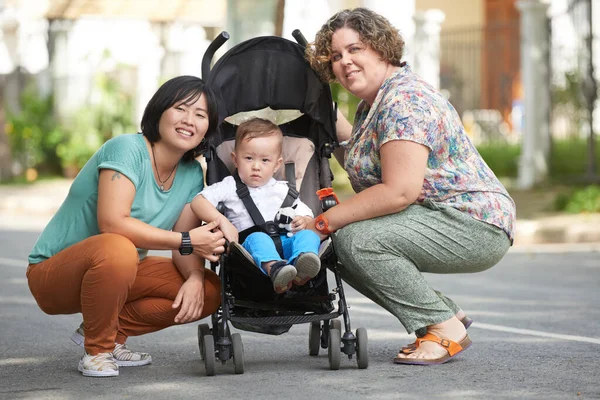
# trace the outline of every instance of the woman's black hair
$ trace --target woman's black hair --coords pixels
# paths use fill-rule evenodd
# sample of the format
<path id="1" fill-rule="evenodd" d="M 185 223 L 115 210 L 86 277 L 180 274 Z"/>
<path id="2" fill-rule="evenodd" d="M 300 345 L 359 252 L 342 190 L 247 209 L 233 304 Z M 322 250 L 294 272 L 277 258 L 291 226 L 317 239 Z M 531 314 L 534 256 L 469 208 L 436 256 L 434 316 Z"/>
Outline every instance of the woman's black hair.
<path id="1" fill-rule="evenodd" d="M 155 93 L 146 106 L 141 122 L 141 133 L 149 140 L 151 144 L 158 142 L 161 138 L 159 130 L 159 121 L 164 112 L 175 104 L 193 104 L 203 93 L 206 99 L 208 116 L 209 126 L 204 139 L 197 147 L 185 153 L 182 159 L 185 161 L 193 160 L 205 151 L 206 138 L 216 131 L 218 122 L 218 116 L 217 103 L 214 95 L 211 90 L 207 87 L 203 80 L 197 77 L 185 75 L 173 78 L 164 83 Z"/>

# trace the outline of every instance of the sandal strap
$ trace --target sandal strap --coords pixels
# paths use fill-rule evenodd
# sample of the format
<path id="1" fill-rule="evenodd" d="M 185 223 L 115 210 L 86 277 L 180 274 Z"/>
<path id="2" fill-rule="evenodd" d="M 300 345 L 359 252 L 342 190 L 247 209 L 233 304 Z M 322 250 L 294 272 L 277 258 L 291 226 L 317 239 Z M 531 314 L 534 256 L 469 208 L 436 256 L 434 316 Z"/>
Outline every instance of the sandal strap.
<path id="1" fill-rule="evenodd" d="M 428 333 L 421 338 L 417 338 L 415 343 L 418 348 L 422 342 L 428 341 L 437 343 L 445 349 L 451 357 L 457 353 L 463 350 L 463 348 L 459 343 L 446 339 L 441 338 L 431 333 Z"/>

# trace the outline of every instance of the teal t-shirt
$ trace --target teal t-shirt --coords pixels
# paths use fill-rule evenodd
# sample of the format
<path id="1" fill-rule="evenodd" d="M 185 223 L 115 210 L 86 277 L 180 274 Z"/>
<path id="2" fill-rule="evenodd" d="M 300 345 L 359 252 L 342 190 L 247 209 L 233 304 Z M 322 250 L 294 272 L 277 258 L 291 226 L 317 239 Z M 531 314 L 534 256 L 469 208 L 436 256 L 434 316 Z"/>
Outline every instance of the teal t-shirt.
<path id="1" fill-rule="evenodd" d="M 201 165 L 196 161 L 185 162 L 181 161 L 177 169 L 171 189 L 162 193 L 154 178 L 151 159 L 142 134 L 124 134 L 108 140 L 88 161 L 75 179 L 64 202 L 39 237 L 29 257 L 29 263 L 33 264 L 41 262 L 66 248 L 87 238 L 100 233 L 97 220 L 98 181 L 100 169 L 108 169 L 117 171 L 124 175 L 134 184 L 136 191 L 130 214 L 134 218 L 158 228 L 171 230 L 178 219 L 185 205 L 191 201 L 195 195 L 203 189 L 203 173 Z M 138 249 L 141 260 L 147 253 L 147 249 Z"/>

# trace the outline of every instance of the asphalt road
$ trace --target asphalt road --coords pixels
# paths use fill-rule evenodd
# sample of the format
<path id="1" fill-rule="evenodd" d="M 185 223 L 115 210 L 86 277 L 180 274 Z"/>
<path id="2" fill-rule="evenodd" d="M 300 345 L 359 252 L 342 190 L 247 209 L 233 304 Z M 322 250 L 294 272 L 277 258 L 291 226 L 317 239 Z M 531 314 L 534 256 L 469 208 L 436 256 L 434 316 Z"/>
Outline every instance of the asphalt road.
<path id="1" fill-rule="evenodd" d="M 321 399 L 581 399 L 600 399 L 600 252 L 509 253 L 499 265 L 484 273 L 452 276 L 427 276 L 434 286 L 457 301 L 474 321 L 469 333 L 475 345 L 448 364 L 426 367 L 393 365 L 392 359 L 399 347 L 411 340 L 397 320 L 346 285 L 353 328 L 366 327 L 369 335 L 369 369 L 357 370 L 356 361 L 343 357 L 340 371 L 329 371 L 326 350 L 317 357 L 308 356 L 308 324 L 296 325 L 287 333 L 278 337 L 241 331 L 245 352 L 245 374 L 235 376 L 231 361 L 223 366 L 218 363 L 216 376 L 206 378 L 197 345 L 197 324 L 174 327 L 128 341 L 129 347 L 152 353 L 153 364 L 145 367 L 123 368 L 118 378 L 84 378 L 76 369 L 82 351 L 68 339 L 81 320 L 80 315 L 47 316 L 38 309 L 28 289 L 25 277 L 26 257 L 37 236 L 36 232 L 0 231 L 0 399 L 77 399 L 81 398 L 128 399 Z"/>

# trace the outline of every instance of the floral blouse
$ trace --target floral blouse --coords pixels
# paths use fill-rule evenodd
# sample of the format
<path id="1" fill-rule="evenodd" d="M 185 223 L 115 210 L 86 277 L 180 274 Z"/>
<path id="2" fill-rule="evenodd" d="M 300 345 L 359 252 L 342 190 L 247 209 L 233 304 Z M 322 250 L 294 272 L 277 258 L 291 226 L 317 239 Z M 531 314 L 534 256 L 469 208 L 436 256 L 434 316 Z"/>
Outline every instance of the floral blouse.
<path id="1" fill-rule="evenodd" d="M 346 149 L 345 167 L 353 188 L 357 193 L 381 182 L 380 147 L 391 140 L 408 140 L 424 145 L 430 149 L 422 190 L 416 203 L 420 204 L 426 199 L 448 205 L 477 219 L 496 226 L 505 231 L 512 242 L 514 235 L 515 216 L 516 212 L 514 201 L 482 158 L 468 137 L 456 110 L 439 92 L 411 71 L 409 65 L 405 64 L 384 82 L 372 106 L 368 106 L 364 101 L 360 103 L 356 113 L 352 136 L 344 145 Z"/>

